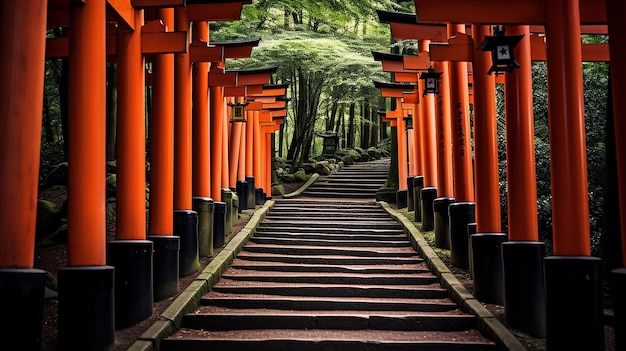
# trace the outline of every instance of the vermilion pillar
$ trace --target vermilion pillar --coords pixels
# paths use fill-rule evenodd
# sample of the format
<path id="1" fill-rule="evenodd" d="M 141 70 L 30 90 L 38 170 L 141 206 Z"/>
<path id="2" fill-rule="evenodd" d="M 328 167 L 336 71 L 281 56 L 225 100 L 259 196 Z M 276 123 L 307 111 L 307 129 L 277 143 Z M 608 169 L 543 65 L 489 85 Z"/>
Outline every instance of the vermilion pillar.
<path id="1" fill-rule="evenodd" d="M 160 54 L 153 56 L 152 63 L 153 72 L 152 93 L 152 108 L 150 142 L 151 158 L 150 188 L 149 225 L 148 231 L 150 235 L 148 239 L 154 242 L 154 271 L 153 275 L 154 297 L 156 301 L 169 297 L 177 293 L 179 276 L 178 267 L 178 250 L 180 238 L 174 235 L 173 215 L 174 193 L 174 54 Z M 161 9 L 156 11 L 156 18 L 160 19 L 169 31 L 174 30 L 174 9 Z"/>
<path id="2" fill-rule="evenodd" d="M 145 97 L 144 80 L 145 68 L 143 56 L 141 50 L 141 30 L 130 31 L 121 30 L 118 34 L 118 102 L 117 163 L 117 216 L 116 239 L 121 240 L 144 240 L 146 236 L 145 175 L 145 112 L 144 103 Z M 143 10 L 136 10 L 135 24 L 138 29 L 143 25 Z"/>
<path id="3" fill-rule="evenodd" d="M 230 165 L 229 158 L 229 119 L 227 116 L 227 111 L 225 103 L 223 106 L 224 108 L 222 113 L 223 119 L 222 138 L 222 158 L 221 165 L 222 163 L 221 172 L 221 187 L 224 189 L 229 189 L 229 169 Z"/>
<path id="4" fill-rule="evenodd" d="M 507 168 L 508 216 L 508 233 L 510 241 L 538 241 L 538 234 L 536 192 L 536 172 L 534 142 L 534 128 L 532 84 L 532 69 L 530 45 L 530 34 L 528 26 L 507 26 L 507 35 L 525 35 L 515 49 L 515 57 L 521 67 L 505 75 L 506 82 L 505 89 L 506 112 Z"/>
<path id="5" fill-rule="evenodd" d="M 238 179 L 238 174 L 239 162 L 241 143 L 241 133 L 244 127 L 241 123 L 232 123 L 231 126 L 229 142 L 229 149 L 230 153 L 229 157 L 231 165 L 229 171 L 229 188 L 236 188 L 236 183 Z"/>
<path id="6" fill-rule="evenodd" d="M 210 127 L 208 81 L 210 63 L 206 62 L 194 62 L 192 69 L 192 146 L 192 205 L 198 216 L 198 251 L 200 256 L 209 257 L 213 256 L 213 235 L 214 203 L 211 194 L 211 178 L 210 169 L 211 165 L 210 148 Z M 209 45 L 209 27 L 206 21 L 193 22 L 193 45 L 204 46 Z"/>
<path id="7" fill-rule="evenodd" d="M 266 159 L 264 164 L 265 168 L 265 191 L 266 195 L 271 197 L 272 189 L 272 160 L 273 156 L 272 151 L 272 135 L 273 131 L 269 131 L 265 133 L 265 149 Z"/>
<path id="8" fill-rule="evenodd" d="M 33 268 L 37 194 L 39 178 L 39 163 L 45 46 L 46 0 L 25 2 L 21 1 L 3 2 L 0 6 L 0 33 L 4 33 L 0 38 L 0 47 L 12 50 L 6 52 L 4 63 L 0 68 L 4 82 L 1 86 L 0 112 L 4 115 L 0 120 L 1 134 L 0 160 L 5 164 L 12 165 L 13 175 L 0 181 L 0 194 L 3 200 L 0 215 L 5 228 L 0 236 L 0 268 Z"/>
<path id="9" fill-rule="evenodd" d="M 135 30 L 119 29 L 117 38 L 118 72 L 117 176 L 117 227 L 116 240 L 108 243 L 107 250 L 107 262 L 116 268 L 115 281 L 115 312 L 116 328 L 122 328 L 135 324 L 150 316 L 153 310 L 153 242 L 146 240 L 145 143 L 145 76 L 145 66 L 141 46 L 141 27 L 144 21 L 143 10 L 134 10 Z"/>
<path id="10" fill-rule="evenodd" d="M 551 166 L 553 242 L 554 256 L 545 259 L 546 289 L 546 350 L 576 349 L 595 350 L 604 350 L 603 310 L 601 300 L 601 259 L 590 256 L 590 237 L 588 199 L 584 111 L 583 100 L 582 54 L 580 34 L 580 8 L 578 0 L 546 0 L 546 24 L 549 112 L 549 126 Z"/>
<path id="11" fill-rule="evenodd" d="M 454 171 L 453 181 L 455 196 L 457 202 L 465 201 L 474 202 L 474 191 L 472 169 L 472 153 L 470 140 L 469 111 L 468 84 L 467 73 L 467 62 L 449 62 L 450 82 L 450 94 L 452 129 L 453 159 Z M 457 33 L 465 33 L 465 25 L 461 24 L 448 25 L 448 37 L 452 37 Z"/>
<path id="12" fill-rule="evenodd" d="M 502 244 L 502 252 L 504 279 L 504 294 L 505 316 L 508 324 L 539 338 L 545 338 L 545 292 L 543 260 L 545 253 L 545 245 L 538 241 L 537 206 L 536 199 L 536 173 L 534 143 L 534 130 L 530 33 L 529 26 L 506 26 L 507 35 L 525 35 L 515 49 L 515 57 L 521 67 L 505 75 L 505 96 L 506 136 L 508 212 L 508 242 Z M 523 276 L 530 279 L 519 279 Z"/>
<path id="13" fill-rule="evenodd" d="M 411 159 L 411 164 L 414 168 L 414 175 L 419 176 L 423 176 L 424 174 L 423 147 L 422 149 L 422 136 L 421 129 L 423 116 L 422 115 L 421 103 L 412 104 L 413 108 L 413 112 L 412 121 L 414 127 L 413 132 L 413 140 L 415 151 L 415 153 Z M 421 94 L 419 90 L 417 88 L 414 94 Z M 419 97 L 421 100 L 421 95 Z"/>
<path id="14" fill-rule="evenodd" d="M 436 138 L 437 160 L 437 177 L 438 195 L 441 197 L 453 197 L 452 151 L 451 130 L 451 112 L 450 95 L 449 66 L 449 62 L 435 62 L 435 70 L 442 73 L 440 80 L 440 92 L 436 100 Z"/>
<path id="15" fill-rule="evenodd" d="M 400 180 L 399 185 L 399 191 L 407 191 L 407 183 L 403 180 L 407 179 L 408 174 L 407 153 L 406 123 L 402 116 L 402 112 L 400 112 L 401 117 L 397 117 L 397 125 L 398 153 L 398 175 Z M 397 103 L 398 109 L 401 109 L 401 102 L 399 98 Z"/>
<path id="16" fill-rule="evenodd" d="M 173 232 L 173 203 L 174 135 L 174 54 L 161 54 L 153 56 L 153 82 L 152 86 L 153 100 L 150 149 L 151 153 L 149 228 L 149 235 L 162 235 L 171 236 Z M 157 18 L 161 19 L 170 32 L 174 24 L 174 9 L 157 10 Z"/>
<path id="17" fill-rule="evenodd" d="M 191 145 L 192 138 L 191 117 L 191 66 L 188 53 L 178 53 L 174 55 L 175 69 L 174 93 L 175 129 L 175 139 L 174 144 L 175 148 L 174 167 L 174 210 L 190 210 L 192 206 L 192 189 L 191 182 L 192 178 Z M 175 8 L 175 30 L 187 32 L 190 28 L 185 8 Z"/>
<path id="18" fill-rule="evenodd" d="M 437 166 L 436 133 L 435 108 L 435 96 L 432 94 L 427 94 L 422 97 L 421 104 L 423 104 L 422 126 L 422 133 L 423 141 L 422 145 L 423 149 L 424 173 L 424 187 L 437 187 L 438 183 L 437 176 L 438 171 Z"/>
<path id="19" fill-rule="evenodd" d="M 193 90 L 192 94 L 193 106 L 192 112 L 193 120 L 193 195 L 197 197 L 211 197 L 211 182 L 210 127 L 208 81 L 209 63 L 203 62 L 193 62 Z M 193 27 L 193 33 L 196 41 L 201 41 L 208 44 L 209 36 L 209 31 L 208 22 L 194 22 Z"/>
<path id="20" fill-rule="evenodd" d="M 552 205 L 554 251 L 555 255 L 573 256 L 577 255 L 590 256 L 590 247 L 585 134 L 581 61 L 582 63 L 578 4 L 578 0 L 549 0 L 548 5 L 548 25 L 546 29 L 548 62 L 549 125 L 551 152 Z M 560 15 L 556 15 L 557 7 L 563 7 Z"/>
<path id="21" fill-rule="evenodd" d="M 262 163 L 261 140 L 260 120 L 260 112 L 255 110 L 254 114 L 253 123 L 254 128 L 253 135 L 253 148 L 254 160 L 253 164 L 255 181 L 257 188 L 262 188 L 263 184 L 262 167 L 261 168 Z"/>
<path id="22" fill-rule="evenodd" d="M 39 171 L 39 163 L 44 75 L 46 18 L 47 0 L 37 1 L 7 1 L 0 3 L 0 45 L 3 49 L 3 63 L 0 67 L 0 76 L 4 78 L 0 90 L 0 134 L 0 162 L 11 167 L 10 174 L 4 173 L 0 182 L 0 220 L 4 228 L 0 235 L 0 307 L 4 319 L 0 323 L 3 337 L 2 346 L 8 349 L 41 349 L 41 336 L 45 271 L 33 269 Z"/>
<path id="23" fill-rule="evenodd" d="M 221 201 L 222 176 L 223 158 L 222 151 L 224 138 L 222 129 L 225 127 L 223 86 L 215 86 L 210 89 L 211 105 L 210 107 L 211 115 L 211 190 L 212 196 L 215 201 Z"/>
<path id="24" fill-rule="evenodd" d="M 113 349 L 114 339 L 114 268 L 106 265 L 106 195 L 105 182 L 106 86 L 106 0 L 94 0 L 83 3 L 71 3 L 69 22 L 72 33 L 69 39 L 69 140 L 68 160 L 70 165 L 68 183 L 68 235 L 67 249 L 69 266 L 58 270 L 58 349 Z"/>
<path id="25" fill-rule="evenodd" d="M 239 154 L 237 171 L 237 175 L 236 180 L 244 180 L 246 175 L 247 168 L 246 168 L 248 156 L 246 152 L 247 152 L 247 123 L 240 126 L 240 139 Z"/>
<path id="26" fill-rule="evenodd" d="M 477 233 L 497 233 L 501 232 L 500 209 L 499 179 L 498 166 L 496 113 L 495 98 L 495 76 L 486 74 L 491 65 L 491 53 L 478 50 L 475 50 L 473 64 L 474 117 L 475 159 L 476 213 Z M 472 35 L 475 48 L 490 34 L 490 27 L 485 25 L 472 25 Z"/>

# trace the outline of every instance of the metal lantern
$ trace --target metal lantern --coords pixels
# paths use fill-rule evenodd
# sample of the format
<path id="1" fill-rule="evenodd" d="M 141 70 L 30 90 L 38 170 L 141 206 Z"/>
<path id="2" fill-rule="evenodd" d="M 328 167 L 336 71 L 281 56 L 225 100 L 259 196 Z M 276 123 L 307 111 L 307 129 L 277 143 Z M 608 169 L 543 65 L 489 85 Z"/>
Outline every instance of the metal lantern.
<path id="1" fill-rule="evenodd" d="M 431 67 L 429 67 L 427 72 L 423 72 L 420 76 L 420 80 L 424 80 L 424 90 L 423 95 L 430 94 L 439 94 L 439 78 L 442 74 L 441 72 L 437 72 Z"/>
<path id="2" fill-rule="evenodd" d="M 231 116 L 230 121 L 231 123 L 242 122 L 246 123 L 246 113 L 245 108 L 248 104 L 247 102 L 243 103 L 239 102 L 234 102 L 236 103 L 228 103 L 228 104 L 231 108 Z"/>
<path id="3" fill-rule="evenodd" d="M 509 36 L 505 36 L 503 27 L 496 26 L 494 29 L 494 36 L 486 36 L 482 43 L 478 46 L 477 50 L 487 51 L 491 51 L 492 55 L 492 65 L 487 73 L 487 74 L 491 75 L 492 72 L 496 72 L 496 75 L 503 72 L 512 72 L 514 68 L 518 68 L 521 66 L 514 60 L 514 49 L 523 37 L 523 35 Z"/>
<path id="4" fill-rule="evenodd" d="M 412 114 L 408 114 L 408 116 L 403 118 L 406 124 L 406 129 L 409 130 L 413 129 L 413 116 Z"/>

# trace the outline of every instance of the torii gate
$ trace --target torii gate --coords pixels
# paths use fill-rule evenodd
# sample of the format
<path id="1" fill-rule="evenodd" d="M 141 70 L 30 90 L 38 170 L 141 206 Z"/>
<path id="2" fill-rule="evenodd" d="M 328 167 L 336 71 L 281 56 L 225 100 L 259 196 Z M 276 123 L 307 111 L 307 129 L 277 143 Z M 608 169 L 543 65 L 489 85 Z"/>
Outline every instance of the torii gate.
<path id="1" fill-rule="evenodd" d="M 579 348 L 598 350 L 603 348 L 602 310 L 599 303 L 599 282 L 600 260 L 589 256 L 590 249 L 585 152 L 585 137 L 582 95 L 582 85 L 580 25 L 588 23 L 606 23 L 607 8 L 604 2 L 557 0 L 520 2 L 510 1 L 504 3 L 492 1 L 473 2 L 451 1 L 436 4 L 421 0 L 415 0 L 420 21 L 427 22 L 521 25 L 536 24 L 546 24 L 547 49 L 550 104 L 549 108 L 553 209 L 554 256 L 545 259 L 547 305 L 546 336 L 548 349 Z M 610 1 L 606 4 L 612 4 L 622 21 L 614 24 L 623 26 L 624 13 L 623 6 Z"/>
<path id="2" fill-rule="evenodd" d="M 4 211 L 8 228 L 1 237 L 0 250 L 11 250 L 0 254 L 1 280 L 12 282 L 3 303 L 2 308 L 10 324 L 2 327 L 13 338 L 4 342 L 10 348 L 39 348 L 41 324 L 41 304 L 39 296 L 43 296 L 43 273 L 32 269 L 38 158 L 43 78 L 43 63 L 46 53 L 45 28 L 68 26 L 72 29 L 69 38 L 49 40 L 48 57 L 68 54 L 70 58 L 70 148 L 68 156 L 72 165 L 69 177 L 71 202 L 69 206 L 68 267 L 59 270 L 59 346 L 68 349 L 96 349 L 113 347 L 114 317 L 113 267 L 106 265 L 105 245 L 104 182 L 105 62 L 107 54 L 117 55 L 120 68 L 120 83 L 120 112 L 118 206 L 118 239 L 138 250 L 151 256 L 152 246 L 145 250 L 145 193 L 143 99 L 143 53 L 157 54 L 154 59 L 155 97 L 162 93 L 153 123 L 163 125 L 159 132 L 153 134 L 153 159 L 164 160 L 152 164 L 153 184 L 162 185 L 162 198 L 153 192 L 153 217 L 159 220 L 151 224 L 151 233 L 172 238 L 172 203 L 173 185 L 171 173 L 173 156 L 174 71 L 172 53 L 177 52 L 177 80 L 181 87 L 190 81 L 191 66 L 186 53 L 189 21 L 225 20 L 238 19 L 243 4 L 251 1 L 208 1 L 189 3 L 189 14 L 184 10 L 185 1 L 151 0 L 87 0 L 78 2 L 38 1 L 2 2 L 2 46 L 14 48 L 2 73 L 10 79 L 3 94 L 11 99 L 2 99 L 1 111 L 10 111 L 15 118 L 4 118 L 2 160 L 15 165 L 18 175 L 13 182 L 3 182 L 2 196 L 16 211 Z M 190 91 L 178 92 L 177 155 L 186 156 L 190 149 L 184 145 L 190 136 L 186 127 L 190 118 L 187 102 L 191 103 Z M 188 181 L 182 180 L 176 191 L 183 209 L 187 209 Z M 185 178 L 191 165 L 183 156 L 176 163 L 177 178 Z M 120 29 L 116 40 L 107 40 L 106 21 L 116 21 Z M 156 16 L 164 22 L 165 27 L 153 24 L 144 27 L 144 8 L 150 8 L 145 17 L 148 22 Z M 158 204 L 162 204 L 164 216 L 160 217 Z M 180 6 L 174 10 L 153 9 Z M 166 27 L 179 33 L 164 33 Z M 26 21 L 29 28 L 21 28 Z"/>

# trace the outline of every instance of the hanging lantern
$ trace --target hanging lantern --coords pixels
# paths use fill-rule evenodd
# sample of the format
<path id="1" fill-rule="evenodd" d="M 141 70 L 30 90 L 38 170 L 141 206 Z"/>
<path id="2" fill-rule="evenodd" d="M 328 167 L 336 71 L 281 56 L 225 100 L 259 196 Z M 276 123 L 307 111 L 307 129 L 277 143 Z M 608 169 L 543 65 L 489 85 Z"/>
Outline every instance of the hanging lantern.
<path id="1" fill-rule="evenodd" d="M 431 67 L 429 67 L 427 72 L 423 72 L 420 76 L 420 80 L 424 80 L 424 90 L 423 95 L 430 94 L 439 94 L 439 78 L 442 74 L 441 72 L 437 72 Z"/>
<path id="2" fill-rule="evenodd" d="M 477 50 L 487 51 L 491 51 L 492 57 L 492 65 L 487 74 L 491 75 L 492 72 L 496 72 L 496 75 L 503 72 L 512 72 L 514 68 L 518 68 L 521 66 L 514 60 L 514 49 L 523 37 L 523 35 L 509 36 L 505 36 L 503 27 L 496 26 L 494 29 L 494 36 L 486 36 L 482 43 L 477 48 Z"/>
<path id="3" fill-rule="evenodd" d="M 249 105 L 246 101 L 245 103 L 240 102 L 236 102 L 234 103 L 228 103 L 228 106 L 232 107 L 231 108 L 231 116 L 230 121 L 231 123 L 242 122 L 246 123 L 246 115 L 245 106 Z"/>
<path id="4" fill-rule="evenodd" d="M 406 129 L 408 130 L 412 130 L 413 128 L 413 116 L 412 114 L 408 114 L 408 116 L 403 118 L 406 124 Z"/>

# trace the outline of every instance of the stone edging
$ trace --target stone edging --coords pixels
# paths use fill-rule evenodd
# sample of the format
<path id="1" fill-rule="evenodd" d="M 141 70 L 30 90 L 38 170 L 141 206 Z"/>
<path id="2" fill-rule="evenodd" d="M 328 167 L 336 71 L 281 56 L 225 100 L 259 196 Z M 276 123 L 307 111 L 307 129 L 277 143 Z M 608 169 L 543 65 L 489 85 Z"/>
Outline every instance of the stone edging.
<path id="1" fill-rule="evenodd" d="M 299 196 L 321 176 L 317 173 L 313 173 L 310 177 L 305 184 L 303 184 L 300 188 L 295 191 L 288 194 L 282 194 L 285 199 L 297 197 Z"/>
<path id="2" fill-rule="evenodd" d="M 527 350 L 519 340 L 512 334 L 510 330 L 506 327 L 471 294 L 467 290 L 428 244 L 424 237 L 408 218 L 399 213 L 386 202 L 377 202 L 392 218 L 400 223 L 410 240 L 413 247 L 426 262 L 428 266 L 440 280 L 441 285 L 448 290 L 450 296 L 460 307 L 464 312 L 473 314 L 477 317 L 479 330 L 489 338 L 495 340 L 500 348 L 504 350 L 519 351 L 525 351 Z"/>
<path id="3" fill-rule="evenodd" d="M 274 205 L 274 201 L 268 199 L 261 209 L 256 210 L 244 228 L 235 235 L 208 264 L 196 278 L 161 314 L 158 320 L 149 327 L 127 350 L 132 351 L 147 351 L 158 350 L 162 340 L 171 335 L 180 328 L 184 315 L 192 311 L 200 305 L 200 300 L 220 278 L 223 273 L 229 268 L 236 256 L 254 233 L 265 216 Z"/>

